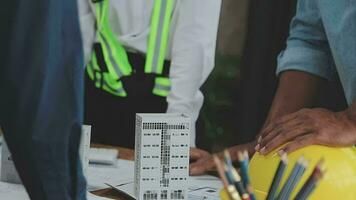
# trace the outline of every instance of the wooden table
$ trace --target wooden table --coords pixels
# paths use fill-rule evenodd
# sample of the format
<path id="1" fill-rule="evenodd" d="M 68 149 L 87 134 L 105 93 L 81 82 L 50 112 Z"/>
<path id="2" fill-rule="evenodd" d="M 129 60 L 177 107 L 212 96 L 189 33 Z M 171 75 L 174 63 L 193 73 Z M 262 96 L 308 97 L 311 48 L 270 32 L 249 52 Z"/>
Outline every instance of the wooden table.
<path id="1" fill-rule="evenodd" d="M 108 146 L 109 145 L 92 144 L 91 147 L 102 148 L 106 148 L 115 149 L 119 150 L 119 158 L 121 159 L 130 160 L 134 160 L 134 150 L 120 147 Z M 113 189 L 107 188 L 109 189 L 104 189 L 91 192 L 96 195 L 100 196 L 117 200 L 128 200 L 128 198 Z"/>

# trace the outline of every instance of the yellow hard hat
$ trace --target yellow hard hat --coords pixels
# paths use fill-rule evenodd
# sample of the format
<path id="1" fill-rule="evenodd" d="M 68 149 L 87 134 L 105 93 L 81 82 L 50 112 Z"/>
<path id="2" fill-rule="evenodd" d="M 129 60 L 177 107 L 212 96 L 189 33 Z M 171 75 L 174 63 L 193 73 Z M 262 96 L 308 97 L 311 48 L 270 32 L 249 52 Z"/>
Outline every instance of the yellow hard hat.
<path id="1" fill-rule="evenodd" d="M 352 147 L 348 148 L 334 148 L 322 146 L 310 146 L 298 150 L 288 155 L 288 166 L 282 180 L 282 186 L 290 174 L 290 173 L 294 165 L 301 156 L 303 156 L 309 161 L 309 165 L 301 180 L 291 195 L 292 200 L 311 174 L 315 166 L 322 157 L 325 161 L 324 165 L 326 170 L 326 174 L 310 197 L 309 200 L 334 200 L 338 199 L 347 200 L 356 200 L 356 148 Z M 257 199 L 262 200 L 266 199 L 269 188 L 273 180 L 274 175 L 279 163 L 280 159 L 276 154 L 277 150 L 266 156 L 256 153 L 251 160 L 249 167 L 249 173 L 253 187 L 254 187 Z"/>

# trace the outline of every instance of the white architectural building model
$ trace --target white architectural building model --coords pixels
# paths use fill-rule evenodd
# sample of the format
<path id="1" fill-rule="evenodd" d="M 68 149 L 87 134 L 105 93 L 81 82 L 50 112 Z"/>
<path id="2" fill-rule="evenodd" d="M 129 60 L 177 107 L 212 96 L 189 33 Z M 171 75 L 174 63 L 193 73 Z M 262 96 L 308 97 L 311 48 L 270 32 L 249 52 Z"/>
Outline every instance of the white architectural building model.
<path id="1" fill-rule="evenodd" d="M 160 199 L 164 200 L 183 199 L 187 199 L 187 195 L 189 172 L 189 159 L 190 137 L 190 118 L 184 115 L 172 114 L 137 114 L 136 119 L 136 137 L 135 160 L 135 192 L 137 200 L 153 200 Z"/>

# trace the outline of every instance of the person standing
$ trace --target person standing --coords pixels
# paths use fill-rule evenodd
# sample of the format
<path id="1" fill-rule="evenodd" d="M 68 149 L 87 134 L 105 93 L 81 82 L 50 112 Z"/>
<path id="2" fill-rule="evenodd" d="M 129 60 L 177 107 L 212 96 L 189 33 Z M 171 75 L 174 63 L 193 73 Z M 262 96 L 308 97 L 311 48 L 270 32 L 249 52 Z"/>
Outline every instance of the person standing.
<path id="1" fill-rule="evenodd" d="M 71 0 L 39 0 L 35 2 L 24 0 L 3 1 L 0 7 L 0 20 L 2 28 L 0 32 L 0 54 L 1 58 L 0 71 L 0 122 L 6 141 L 11 152 L 19 175 L 31 199 L 40 200 L 86 200 L 86 185 L 81 168 L 78 149 L 81 131 L 83 108 L 83 61 L 82 44 L 76 2 Z"/>
<path id="2" fill-rule="evenodd" d="M 203 103 L 203 96 L 199 89 L 205 81 L 214 67 L 215 49 L 221 2 L 220 0 L 123 0 L 119 1 L 105 0 L 92 1 L 81 0 L 83 13 L 81 20 L 87 52 L 88 61 L 86 80 L 86 108 L 85 120 L 87 124 L 92 124 L 93 140 L 95 142 L 134 148 L 135 113 L 180 113 L 188 115 L 192 118 L 192 125 L 191 146 L 195 147 L 195 124 Z"/>
<path id="3" fill-rule="evenodd" d="M 257 151 L 264 156 L 285 144 L 278 152 L 279 154 L 290 153 L 309 145 L 322 145 L 336 147 L 353 147 L 356 143 L 356 61 L 355 57 L 356 51 L 356 20 L 356 4 L 346 0 L 335 1 L 331 0 L 320 1 L 316 0 L 299 0 L 296 14 L 292 21 L 286 49 L 279 54 L 278 61 L 277 74 L 279 79 L 278 88 L 266 121 L 256 140 L 247 144 L 233 147 L 228 150 L 235 152 L 246 148 L 252 153 Z M 339 78 L 341 83 L 348 107 L 342 111 L 336 112 L 326 109 L 313 107 L 322 87 L 329 82 L 333 82 Z M 214 167 L 212 159 L 209 155 L 196 163 L 196 174 L 202 173 Z"/>

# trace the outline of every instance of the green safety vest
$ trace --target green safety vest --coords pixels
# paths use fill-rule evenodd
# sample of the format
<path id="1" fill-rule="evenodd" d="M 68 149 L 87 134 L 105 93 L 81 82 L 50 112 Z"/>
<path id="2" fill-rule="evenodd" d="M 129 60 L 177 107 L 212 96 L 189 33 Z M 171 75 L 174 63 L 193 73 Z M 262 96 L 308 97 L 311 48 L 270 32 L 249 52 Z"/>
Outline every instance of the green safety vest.
<path id="1" fill-rule="evenodd" d="M 100 88 L 109 93 L 121 97 L 126 97 L 127 95 L 120 78 L 126 76 L 130 76 L 133 70 L 128 58 L 126 51 L 122 44 L 119 42 L 111 28 L 109 20 L 109 0 L 92 0 L 95 2 L 96 16 L 97 38 L 102 48 L 102 56 L 108 71 L 102 71 L 99 66 L 98 55 L 93 51 L 90 62 L 87 67 L 87 73 L 91 80 L 94 81 L 95 87 Z M 148 74 L 156 74 L 155 82 L 153 90 L 153 94 L 164 97 L 168 96 L 171 88 L 171 84 L 168 77 L 163 76 L 163 69 L 168 42 L 171 19 L 174 4 L 174 0 L 155 0 L 154 4 L 153 13 L 151 19 L 151 23 L 145 67 L 144 71 Z"/>

